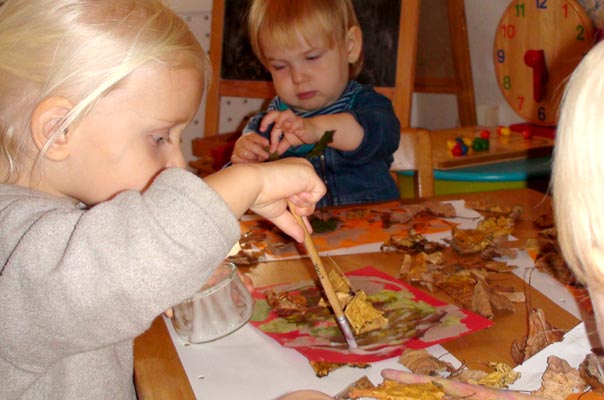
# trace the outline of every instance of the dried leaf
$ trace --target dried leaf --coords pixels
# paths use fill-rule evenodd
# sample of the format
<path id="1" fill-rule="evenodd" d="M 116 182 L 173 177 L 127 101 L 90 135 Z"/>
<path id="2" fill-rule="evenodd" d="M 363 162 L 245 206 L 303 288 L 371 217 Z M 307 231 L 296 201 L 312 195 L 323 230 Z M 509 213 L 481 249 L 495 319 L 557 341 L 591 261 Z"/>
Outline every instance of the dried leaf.
<path id="1" fill-rule="evenodd" d="M 357 335 L 371 331 L 381 329 L 388 325 L 388 319 L 382 316 L 383 312 L 379 311 L 373 307 L 373 305 L 367 301 L 367 297 L 364 291 L 360 290 L 355 295 L 353 299 L 349 302 L 344 311 L 345 315 L 349 322 L 356 336 Z"/>
<path id="2" fill-rule="evenodd" d="M 333 288 L 336 292 L 347 293 L 352 293 L 352 286 L 350 280 L 341 272 L 335 269 L 331 269 L 328 274 L 328 278 L 331 283 Z"/>
<path id="3" fill-rule="evenodd" d="M 350 391 L 354 389 L 368 389 L 375 388 L 375 385 L 371 382 L 367 376 L 363 376 L 358 379 L 334 396 L 336 400 L 343 400 L 350 399 Z"/>
<path id="4" fill-rule="evenodd" d="M 602 392 L 604 392 L 604 378 L 602 375 L 598 366 L 599 362 L 598 355 L 592 353 L 588 353 L 579 367 L 580 375 L 585 382 L 590 385 L 592 390 Z"/>
<path id="5" fill-rule="evenodd" d="M 399 362 L 410 370 L 415 373 L 427 375 L 435 375 L 438 373 L 445 371 L 452 372 L 455 368 L 450 363 L 440 360 L 429 353 L 424 349 L 406 349 L 399 358 Z"/>
<path id="6" fill-rule="evenodd" d="M 504 363 L 489 363 L 489 366 L 495 370 L 475 382 L 480 385 L 496 388 L 506 388 L 513 383 L 520 377 L 520 373 L 516 372 L 508 365 Z"/>
<path id="7" fill-rule="evenodd" d="M 303 314 L 308 310 L 306 298 L 303 295 L 291 293 L 286 291 L 277 293 L 271 289 L 268 289 L 265 293 L 266 298 L 268 303 L 278 316 L 285 317 L 297 313 Z"/>
<path id="8" fill-rule="evenodd" d="M 436 201 L 425 201 L 423 204 L 425 208 L 426 212 L 427 212 L 433 215 L 448 218 L 452 218 L 457 215 L 455 209 L 453 205 L 449 203 L 440 202 Z"/>
<path id="9" fill-rule="evenodd" d="M 452 238 L 448 240 L 452 248 L 459 254 L 470 254 L 477 253 L 487 248 L 491 243 L 487 233 L 477 229 L 462 229 L 452 228 Z"/>
<path id="10" fill-rule="evenodd" d="M 572 393 L 583 392 L 586 388 L 585 382 L 582 380 L 578 371 L 570 366 L 567 361 L 555 356 L 549 356 L 547 360 L 548 364 L 547 368 L 542 377 L 542 386 L 536 391 L 532 392 L 532 394 L 548 398 L 554 400 L 563 400 Z"/>
<path id="11" fill-rule="evenodd" d="M 511 234 L 514 229 L 515 225 L 514 219 L 508 217 L 502 216 L 496 217 L 489 217 L 478 223 L 477 229 L 482 231 L 492 236 L 499 236 Z"/>
<path id="12" fill-rule="evenodd" d="M 458 304 L 465 308 L 472 309 L 472 300 L 474 293 L 474 287 L 476 284 L 476 280 L 466 271 L 461 271 L 457 273 L 439 276 L 436 282 L 437 286 L 451 297 Z"/>
<path id="13" fill-rule="evenodd" d="M 327 376 L 331 372 L 338 369 L 346 366 L 356 368 L 369 368 L 371 365 L 367 363 L 339 363 L 331 362 L 313 361 L 309 361 L 310 364 L 314 371 L 316 376 L 320 378 Z"/>
<path id="14" fill-rule="evenodd" d="M 490 298 L 489 300 L 490 295 L 486 281 L 482 280 L 477 280 L 474 290 L 472 300 L 472 310 L 482 316 L 486 318 L 492 319 L 494 314 L 491 305 Z"/>
<path id="15" fill-rule="evenodd" d="M 429 241 L 421 234 L 415 233 L 412 229 L 406 234 L 393 234 L 381 247 L 381 251 L 394 251 L 407 254 L 413 254 L 422 253 L 431 254 L 435 252 L 440 252 L 446 247 L 442 244 L 437 242 Z"/>
<path id="16" fill-rule="evenodd" d="M 565 332 L 563 330 L 555 328 L 546 321 L 543 310 L 539 309 L 533 309 L 529 316 L 528 329 L 528 333 L 522 342 L 513 341 L 511 355 L 516 363 L 520 364 L 550 344 L 561 341 Z"/>
<path id="17" fill-rule="evenodd" d="M 445 398 L 445 394 L 441 387 L 433 383 L 413 384 L 404 384 L 389 380 L 384 380 L 381 384 L 374 388 L 366 389 L 354 389 L 350 391 L 350 396 L 353 400 L 365 397 L 382 400 L 437 400 Z"/>

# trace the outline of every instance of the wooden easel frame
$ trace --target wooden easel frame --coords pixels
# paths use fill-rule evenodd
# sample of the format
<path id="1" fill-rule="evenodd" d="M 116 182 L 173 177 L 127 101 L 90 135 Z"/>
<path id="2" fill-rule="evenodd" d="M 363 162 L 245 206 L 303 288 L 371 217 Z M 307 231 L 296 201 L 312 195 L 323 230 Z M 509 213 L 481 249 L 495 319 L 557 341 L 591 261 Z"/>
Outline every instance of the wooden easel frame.
<path id="1" fill-rule="evenodd" d="M 477 122 L 475 98 L 471 68 L 471 61 L 468 43 L 468 39 L 464 0 L 446 0 L 448 19 L 449 35 L 453 68 L 453 75 L 448 77 L 423 76 L 421 71 L 417 71 L 415 77 L 415 91 L 425 93 L 443 93 L 456 95 L 458 108 L 459 122 L 461 126 L 475 126 Z"/>

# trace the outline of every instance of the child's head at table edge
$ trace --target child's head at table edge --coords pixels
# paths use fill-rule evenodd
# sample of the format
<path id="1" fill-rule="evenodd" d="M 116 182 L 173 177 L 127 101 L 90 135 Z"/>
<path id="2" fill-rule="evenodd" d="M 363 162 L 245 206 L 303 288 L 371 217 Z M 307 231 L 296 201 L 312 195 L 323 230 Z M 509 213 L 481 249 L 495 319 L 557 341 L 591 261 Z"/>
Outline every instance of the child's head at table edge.
<path id="1" fill-rule="evenodd" d="M 600 340 L 604 344 L 604 271 L 604 111 L 600 96 L 604 91 L 604 42 L 600 42 L 585 56 L 568 81 L 562 103 L 556 132 L 552 178 L 553 201 L 558 238 L 564 258 L 579 280 L 586 283 L 595 312 Z"/>
<path id="2" fill-rule="evenodd" d="M 254 52 L 263 65 L 267 66 L 269 62 L 263 50 L 263 43 L 269 43 L 278 48 L 285 49 L 298 47 L 299 42 L 299 34 L 309 45 L 318 44 L 329 48 L 338 47 L 345 48 L 351 30 L 361 32 L 360 26 L 351 0 L 336 0 L 332 1 L 314 0 L 297 1 L 293 0 L 254 0 L 250 8 L 248 18 L 248 27 L 251 45 Z M 349 79 L 355 79 L 363 67 L 363 53 L 361 47 L 358 59 L 349 65 Z"/>
<path id="3" fill-rule="evenodd" d="M 0 182 L 14 182 L 43 168 L 47 153 L 65 136 L 69 136 L 101 100 L 117 89 L 126 86 L 134 72 L 146 69 L 196 70 L 202 81 L 198 89 L 201 94 L 210 76 L 209 63 L 204 52 L 184 21 L 159 0 L 104 0 L 100 2 L 80 2 L 64 0 L 33 0 L 25 2 L 10 0 L 0 7 L 0 171 Z M 63 105 L 64 113 L 55 117 L 42 143 L 35 138 L 37 119 L 50 100 Z"/>

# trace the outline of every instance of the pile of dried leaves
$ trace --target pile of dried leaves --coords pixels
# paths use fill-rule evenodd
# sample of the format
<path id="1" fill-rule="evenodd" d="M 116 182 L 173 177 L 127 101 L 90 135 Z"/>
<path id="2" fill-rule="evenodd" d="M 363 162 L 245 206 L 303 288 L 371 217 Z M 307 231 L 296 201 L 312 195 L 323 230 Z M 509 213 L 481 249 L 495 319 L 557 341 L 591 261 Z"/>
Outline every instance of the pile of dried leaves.
<path id="1" fill-rule="evenodd" d="M 554 356 L 548 357 L 548 366 L 542 377 L 541 388 L 530 393 L 507 390 L 507 388 L 521 376 L 507 365 L 502 363 L 490 363 L 491 372 L 472 370 L 463 367 L 456 369 L 449 363 L 441 361 L 423 350 L 406 350 L 398 361 L 411 372 L 392 370 L 382 370 L 383 382 L 376 386 L 366 377 L 359 379 L 337 395 L 335 399 L 358 399 L 363 398 L 397 400 L 463 399 L 468 400 L 525 400 L 534 399 L 564 400 L 573 393 L 582 393 L 591 386 L 591 390 L 602 390 L 602 377 L 595 363 L 593 354 L 588 355 L 579 369 L 572 368 L 566 361 Z"/>
<path id="2" fill-rule="evenodd" d="M 411 231 L 404 235 L 393 235 L 382 247 L 382 251 L 396 251 L 404 254 L 399 274 L 399 278 L 418 285 L 427 287 L 431 292 L 439 289 L 447 293 L 456 304 L 487 318 L 493 318 L 496 312 L 516 312 L 515 303 L 525 301 L 523 292 L 519 292 L 510 287 L 504 287 L 499 284 L 495 285 L 489 282 L 489 273 L 508 272 L 517 267 L 496 259 L 502 257 L 515 258 L 517 252 L 505 246 L 509 236 L 513 230 L 516 221 L 522 213 L 522 208 L 518 207 L 503 209 L 497 206 L 488 206 L 482 203 L 468 204 L 483 212 L 488 211 L 489 215 L 478 223 L 476 229 L 464 229 L 452 228 L 451 238 L 447 240 L 450 246 L 446 246 L 441 243 L 428 241 L 424 236 Z"/>

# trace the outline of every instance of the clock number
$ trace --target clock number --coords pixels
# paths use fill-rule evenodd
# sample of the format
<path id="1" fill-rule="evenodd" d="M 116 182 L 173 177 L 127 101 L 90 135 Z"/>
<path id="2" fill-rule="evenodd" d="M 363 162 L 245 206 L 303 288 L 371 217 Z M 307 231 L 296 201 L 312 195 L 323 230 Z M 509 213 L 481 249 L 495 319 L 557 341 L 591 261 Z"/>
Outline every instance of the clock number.
<path id="1" fill-rule="evenodd" d="M 578 25 L 576 29 L 578 33 L 576 39 L 579 41 L 584 41 L 585 39 L 585 27 L 582 25 Z"/>
<path id="2" fill-rule="evenodd" d="M 535 2 L 536 4 L 536 8 L 541 9 L 546 9 L 548 8 L 546 2 L 547 4 L 547 0 L 536 0 Z"/>
<path id="3" fill-rule="evenodd" d="M 512 86 L 511 82 L 511 78 L 509 75 L 505 75 L 503 79 L 503 85 L 504 89 L 509 90 L 510 90 Z"/>
<path id="4" fill-rule="evenodd" d="M 522 110 L 522 109 L 525 99 L 523 96 L 518 96 L 518 110 Z"/>
<path id="5" fill-rule="evenodd" d="M 505 51 L 502 49 L 498 49 L 496 55 L 497 53 L 497 60 L 500 64 L 501 63 L 505 62 Z"/>
<path id="6" fill-rule="evenodd" d="M 562 6 L 564 17 L 564 18 L 568 18 L 568 3 L 565 2 L 563 6 Z"/>
<path id="7" fill-rule="evenodd" d="M 537 116 L 540 122 L 541 121 L 545 121 L 546 119 L 546 112 L 545 107 L 542 106 L 538 108 Z"/>
<path id="8" fill-rule="evenodd" d="M 503 26 L 502 24 L 503 35 L 505 39 L 513 39 L 515 36 L 515 26 L 511 24 L 504 24 Z"/>
<path id="9" fill-rule="evenodd" d="M 524 17 L 525 15 L 525 4 L 523 3 L 519 4 L 517 4 L 515 5 L 516 17 Z"/>

